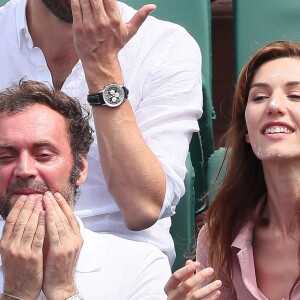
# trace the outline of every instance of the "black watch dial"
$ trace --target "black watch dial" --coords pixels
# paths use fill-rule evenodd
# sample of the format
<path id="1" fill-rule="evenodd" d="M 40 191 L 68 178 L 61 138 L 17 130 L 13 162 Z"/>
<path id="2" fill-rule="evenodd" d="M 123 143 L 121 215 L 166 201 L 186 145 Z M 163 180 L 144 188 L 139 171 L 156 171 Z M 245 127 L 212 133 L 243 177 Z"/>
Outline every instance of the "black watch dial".
<path id="1" fill-rule="evenodd" d="M 124 88 L 119 85 L 115 84 L 110 84 L 104 89 L 103 93 L 103 97 L 105 104 L 111 107 L 115 107 L 120 105 L 124 100 L 126 97 L 125 93 Z"/>

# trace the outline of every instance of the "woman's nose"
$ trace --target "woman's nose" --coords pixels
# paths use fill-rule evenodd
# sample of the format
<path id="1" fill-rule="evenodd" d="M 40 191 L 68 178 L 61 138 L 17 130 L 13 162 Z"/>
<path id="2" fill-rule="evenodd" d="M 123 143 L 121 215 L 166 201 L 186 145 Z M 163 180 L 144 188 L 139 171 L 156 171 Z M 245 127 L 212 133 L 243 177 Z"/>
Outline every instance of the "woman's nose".
<path id="1" fill-rule="evenodd" d="M 284 98 L 282 97 L 276 97 L 269 99 L 267 106 L 267 113 L 270 114 L 280 114 L 284 115 L 286 111 L 286 102 Z"/>

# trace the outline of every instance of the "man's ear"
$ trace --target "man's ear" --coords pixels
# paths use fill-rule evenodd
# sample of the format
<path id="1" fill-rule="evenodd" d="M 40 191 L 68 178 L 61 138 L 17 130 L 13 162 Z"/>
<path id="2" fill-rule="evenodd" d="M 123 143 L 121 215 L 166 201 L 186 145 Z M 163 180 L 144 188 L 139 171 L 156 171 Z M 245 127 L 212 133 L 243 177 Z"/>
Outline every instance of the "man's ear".
<path id="1" fill-rule="evenodd" d="M 81 164 L 80 171 L 78 175 L 78 178 L 76 182 L 76 186 L 77 184 L 78 186 L 82 184 L 86 181 L 88 169 L 88 164 L 87 157 L 84 157 Z"/>
<path id="2" fill-rule="evenodd" d="M 245 139 L 246 143 L 250 143 L 249 136 L 247 132 L 245 135 Z"/>

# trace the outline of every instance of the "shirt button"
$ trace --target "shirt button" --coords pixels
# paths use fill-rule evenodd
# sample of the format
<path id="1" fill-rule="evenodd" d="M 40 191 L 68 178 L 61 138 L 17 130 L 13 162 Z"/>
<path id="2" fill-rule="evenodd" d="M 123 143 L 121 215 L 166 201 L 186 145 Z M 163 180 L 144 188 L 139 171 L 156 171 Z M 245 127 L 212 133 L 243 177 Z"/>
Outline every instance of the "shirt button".
<path id="1" fill-rule="evenodd" d="M 45 65 L 43 64 L 39 64 L 38 66 L 38 70 L 41 71 L 43 71 L 45 69 Z"/>

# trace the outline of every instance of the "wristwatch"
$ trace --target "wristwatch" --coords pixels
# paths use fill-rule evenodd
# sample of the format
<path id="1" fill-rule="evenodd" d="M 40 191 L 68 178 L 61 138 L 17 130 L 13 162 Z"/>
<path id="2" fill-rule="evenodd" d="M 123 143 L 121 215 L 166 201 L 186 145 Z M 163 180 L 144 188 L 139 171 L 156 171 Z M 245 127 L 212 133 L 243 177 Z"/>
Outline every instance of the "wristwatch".
<path id="1" fill-rule="evenodd" d="M 84 299 L 80 294 L 76 294 L 76 295 L 66 298 L 65 300 L 84 300 Z"/>
<path id="2" fill-rule="evenodd" d="M 104 87 L 104 89 L 94 94 L 89 94 L 87 97 L 88 102 L 91 106 L 98 105 L 103 105 L 111 107 L 117 107 L 121 105 L 127 98 L 129 93 L 128 89 L 124 86 L 117 84 L 113 83 L 108 85 Z"/>

